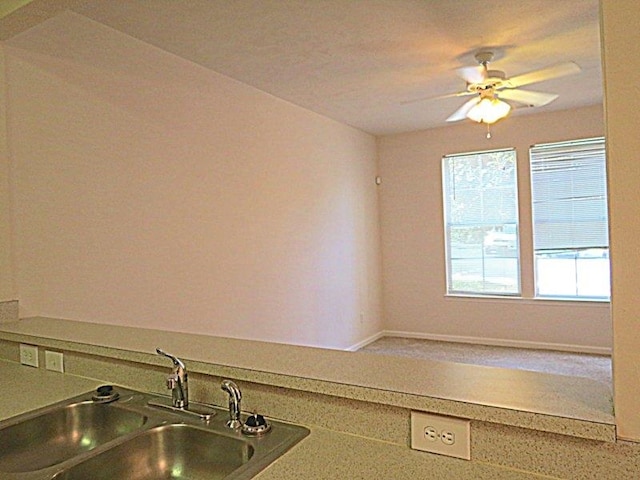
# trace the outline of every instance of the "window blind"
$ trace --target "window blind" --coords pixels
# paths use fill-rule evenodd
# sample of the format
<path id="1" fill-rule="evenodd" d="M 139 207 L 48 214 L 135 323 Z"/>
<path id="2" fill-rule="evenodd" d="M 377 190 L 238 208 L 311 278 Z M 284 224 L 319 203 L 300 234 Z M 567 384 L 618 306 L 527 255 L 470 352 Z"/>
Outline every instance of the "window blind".
<path id="1" fill-rule="evenodd" d="M 443 157 L 442 168 L 448 294 L 491 295 L 518 295 L 520 291 L 519 270 L 518 225 L 516 156 L 514 148 L 498 150 L 450 155 Z"/>
<path id="2" fill-rule="evenodd" d="M 503 149 L 491 151 L 452 155 L 448 155 L 443 158 L 443 169 L 445 201 L 445 220 L 448 225 L 456 225 L 477 226 L 507 223 L 517 224 L 517 201 L 515 155 L 515 149 Z"/>
<path id="3" fill-rule="evenodd" d="M 601 137 L 575 141 L 533 145 L 530 150 L 534 245 L 535 251 L 608 247 L 608 229 L 605 140 Z"/>

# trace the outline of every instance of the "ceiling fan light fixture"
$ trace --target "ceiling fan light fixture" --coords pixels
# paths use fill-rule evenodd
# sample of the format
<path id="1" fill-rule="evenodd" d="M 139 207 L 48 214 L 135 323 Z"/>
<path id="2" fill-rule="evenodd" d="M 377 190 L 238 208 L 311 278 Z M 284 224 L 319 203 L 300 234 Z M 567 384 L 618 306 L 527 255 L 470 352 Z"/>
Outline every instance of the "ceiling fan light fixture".
<path id="1" fill-rule="evenodd" d="M 509 114 L 511 107 L 508 103 L 502 101 L 494 97 L 492 98 L 484 97 L 467 114 L 468 118 L 479 123 L 492 124 L 505 117 Z"/>

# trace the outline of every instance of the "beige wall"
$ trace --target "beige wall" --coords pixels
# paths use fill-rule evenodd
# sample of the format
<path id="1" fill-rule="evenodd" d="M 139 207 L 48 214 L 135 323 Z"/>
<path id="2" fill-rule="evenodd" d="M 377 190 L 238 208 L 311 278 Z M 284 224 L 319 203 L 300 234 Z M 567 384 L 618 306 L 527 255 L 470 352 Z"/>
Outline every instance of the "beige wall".
<path id="1" fill-rule="evenodd" d="M 608 303 L 541 301 L 534 299 L 531 227 L 530 190 L 528 168 L 528 149 L 531 144 L 604 135 L 602 106 L 598 105 L 573 111 L 514 116 L 494 126 L 492 139 L 486 140 L 484 127 L 468 122 L 449 127 L 388 136 L 379 139 L 380 173 L 383 179 L 380 197 L 383 253 L 385 326 L 388 330 L 451 339 L 483 338 L 498 343 L 554 345 L 590 350 L 605 350 L 611 347 L 611 324 Z M 446 296 L 441 167 L 442 155 L 515 146 L 517 151 L 520 205 L 522 299 L 467 298 Z"/>
<path id="2" fill-rule="evenodd" d="M 275 98 L 68 12 L 15 38 L 5 45 L 12 174 L 15 190 L 17 283 L 22 317 L 36 315 L 339 348 L 345 348 L 381 330 L 379 237 L 377 216 L 376 145 L 373 137 Z"/>
<path id="3" fill-rule="evenodd" d="M 640 57 L 637 46 L 640 42 L 640 11 L 636 0 L 601 0 L 602 15 L 604 74 L 605 79 L 607 136 L 610 147 L 608 152 L 609 178 L 611 256 L 613 277 L 612 300 L 612 310 L 614 337 L 614 380 L 616 421 L 619 438 L 640 440 L 640 302 L 638 298 L 638 286 L 640 258 L 638 243 L 640 236 L 640 88 L 634 80 L 640 70 Z"/>
<path id="4" fill-rule="evenodd" d="M 9 170 L 9 155 L 6 122 L 7 103 L 6 98 L 5 66 L 3 53 L 0 49 L 0 301 L 16 300 L 17 296 L 13 275 L 14 269 L 12 265 L 11 212 L 11 200 Z"/>

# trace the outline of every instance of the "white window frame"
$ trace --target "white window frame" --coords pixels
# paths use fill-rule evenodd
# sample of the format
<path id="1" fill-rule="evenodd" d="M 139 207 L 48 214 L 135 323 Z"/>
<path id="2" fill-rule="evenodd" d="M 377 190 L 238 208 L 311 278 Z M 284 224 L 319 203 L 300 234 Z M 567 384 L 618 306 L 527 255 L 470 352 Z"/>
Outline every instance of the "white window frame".
<path id="1" fill-rule="evenodd" d="M 545 299 L 610 301 L 610 277 L 606 180 L 606 145 L 603 136 L 576 140 L 533 145 L 529 150 L 530 164 L 532 221 L 535 298 Z M 598 175 L 601 182 L 590 182 L 591 175 Z"/>
<path id="2" fill-rule="evenodd" d="M 514 148 L 446 155 L 442 159 L 443 205 L 443 214 L 446 255 L 446 295 L 517 297 L 521 296 L 521 283 L 519 239 L 517 154 Z M 503 207 L 498 211 L 485 209 L 485 201 L 495 200 L 490 194 L 504 187 L 494 185 L 477 187 L 481 204 L 477 220 L 472 213 L 464 214 L 465 219 L 457 222 L 450 213 L 460 205 L 455 205 L 456 183 L 455 162 L 464 161 L 490 161 L 490 155 L 508 152 L 511 156 L 513 184 L 508 186 L 513 190 L 505 192 L 505 196 L 500 195 Z M 465 227 L 473 232 L 473 237 L 465 248 L 469 248 L 469 258 L 454 257 L 451 232 L 456 228 L 460 228 L 464 231 Z M 486 242 L 492 233 L 505 251 L 492 252 Z M 459 278 L 464 267 L 465 261 L 469 266 L 468 281 Z M 512 205 L 506 205 L 510 197 L 514 199 Z M 503 234 L 507 226 L 514 231 Z M 500 274 L 504 283 L 500 286 Z M 454 259 L 458 264 L 453 267 Z"/>

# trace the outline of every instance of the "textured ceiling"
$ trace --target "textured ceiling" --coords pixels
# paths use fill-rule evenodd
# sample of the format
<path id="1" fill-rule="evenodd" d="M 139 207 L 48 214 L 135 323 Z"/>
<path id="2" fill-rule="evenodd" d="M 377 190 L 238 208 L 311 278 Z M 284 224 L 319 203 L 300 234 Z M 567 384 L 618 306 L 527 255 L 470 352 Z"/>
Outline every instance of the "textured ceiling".
<path id="1" fill-rule="evenodd" d="M 527 89 L 561 94 L 559 99 L 544 107 L 518 109 L 513 115 L 572 108 L 602 103 L 602 91 L 598 15 L 598 0 L 536 0 L 508 2 L 492 0 L 189 0 L 35 0 L 0 21 L 0 37 L 4 40 L 68 8 L 93 20 L 171 53 L 303 107 L 374 134 L 384 134 L 444 126 L 446 118 L 464 102 L 465 98 L 430 98 L 464 89 L 465 83 L 454 72 L 459 67 L 476 65 L 472 55 L 480 48 L 490 47 L 498 54 L 491 66 L 513 76 L 561 62 L 574 61 L 583 69 L 580 74 L 535 84 Z M 428 100 L 405 103 L 422 97 Z"/>

